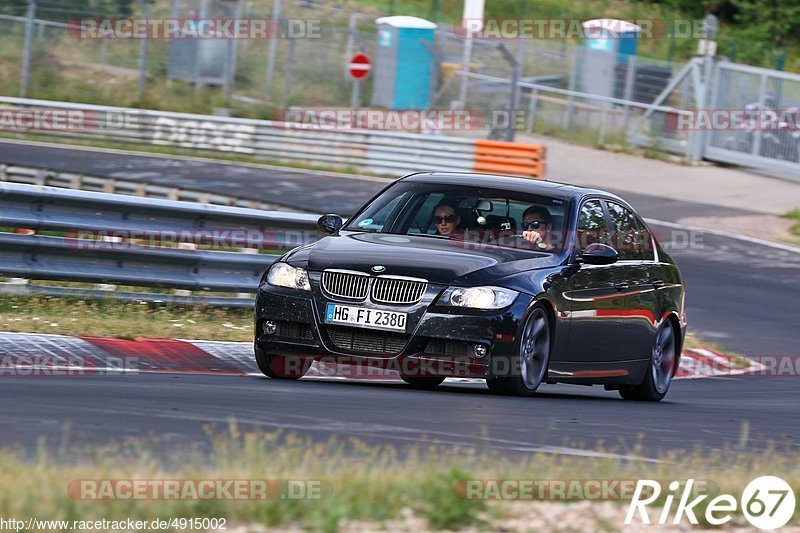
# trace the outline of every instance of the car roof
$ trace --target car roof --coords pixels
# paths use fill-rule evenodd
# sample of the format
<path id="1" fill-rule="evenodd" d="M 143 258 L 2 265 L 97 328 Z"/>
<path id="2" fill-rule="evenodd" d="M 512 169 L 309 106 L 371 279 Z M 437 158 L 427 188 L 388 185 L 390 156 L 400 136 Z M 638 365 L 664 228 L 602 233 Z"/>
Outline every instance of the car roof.
<path id="1" fill-rule="evenodd" d="M 604 196 L 620 201 L 624 204 L 629 205 L 626 201 L 614 194 L 598 189 L 588 188 L 556 182 L 528 178 L 499 175 L 450 172 L 422 172 L 404 176 L 402 180 L 407 181 L 442 184 L 447 185 L 460 185 L 493 188 L 515 192 L 548 195 L 565 199 L 580 199 L 587 196 Z"/>

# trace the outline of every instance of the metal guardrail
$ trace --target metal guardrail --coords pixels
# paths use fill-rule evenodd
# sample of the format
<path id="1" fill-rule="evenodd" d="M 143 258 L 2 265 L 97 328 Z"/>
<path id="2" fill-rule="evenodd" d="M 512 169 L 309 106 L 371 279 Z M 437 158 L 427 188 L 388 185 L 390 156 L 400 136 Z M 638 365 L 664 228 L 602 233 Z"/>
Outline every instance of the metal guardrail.
<path id="1" fill-rule="evenodd" d="M 466 172 L 479 171 L 475 141 L 447 136 L 339 128 L 327 128 L 307 124 L 180 113 L 8 97 L 0 97 L 0 112 L 7 108 L 45 111 L 59 110 L 63 113 L 74 112 L 72 123 L 65 127 L 30 128 L 30 132 L 69 138 L 92 139 L 158 146 L 172 146 L 204 151 L 233 153 L 274 160 L 325 166 L 354 168 L 378 174 L 396 174 L 428 170 Z M 539 163 L 544 156 L 544 149 L 525 151 L 525 145 L 506 143 L 516 154 L 496 154 L 508 165 L 506 173 L 541 178 Z"/>
<path id="2" fill-rule="evenodd" d="M 0 233 L 0 275 L 32 279 L 115 284 L 224 293 L 253 293 L 266 267 L 276 259 L 278 255 L 262 252 L 285 250 L 315 240 L 317 215 L 271 211 L 63 189 L 16 183 L 0 183 L 0 227 L 9 228 Z M 211 247 L 222 247 L 236 251 L 221 251 Z M 157 294 L 148 294 L 150 298 L 165 299 Z M 217 302 L 231 302 L 223 298 Z"/>
<path id="3" fill-rule="evenodd" d="M 198 306 L 232 308 L 252 308 L 254 298 L 191 295 L 185 296 L 169 294 L 123 291 L 116 290 L 115 286 L 113 290 L 83 289 L 79 288 L 42 285 L 34 285 L 0 282 L 0 294 L 10 296 L 32 296 L 65 297 L 94 300 L 112 300 L 128 302 L 142 302 L 183 306 Z"/>

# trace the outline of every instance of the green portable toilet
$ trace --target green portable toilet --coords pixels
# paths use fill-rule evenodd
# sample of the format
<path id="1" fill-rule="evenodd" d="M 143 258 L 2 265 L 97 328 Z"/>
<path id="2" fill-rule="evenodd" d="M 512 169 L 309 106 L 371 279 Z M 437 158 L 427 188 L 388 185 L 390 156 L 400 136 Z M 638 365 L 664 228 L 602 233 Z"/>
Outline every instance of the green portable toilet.
<path id="1" fill-rule="evenodd" d="M 377 19 L 377 44 L 373 70 L 373 88 L 372 105 L 384 107 L 395 110 L 416 109 L 425 109 L 429 106 L 435 81 L 434 75 L 435 69 L 433 51 L 437 24 L 420 18 L 408 16 L 392 16 Z"/>

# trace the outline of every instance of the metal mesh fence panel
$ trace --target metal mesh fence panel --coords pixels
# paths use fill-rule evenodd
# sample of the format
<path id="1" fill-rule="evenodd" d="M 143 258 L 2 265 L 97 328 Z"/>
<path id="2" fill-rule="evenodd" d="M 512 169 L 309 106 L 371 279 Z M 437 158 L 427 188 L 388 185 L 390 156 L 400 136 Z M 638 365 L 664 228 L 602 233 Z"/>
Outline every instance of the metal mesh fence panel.
<path id="1" fill-rule="evenodd" d="M 780 169 L 800 171 L 800 95 L 800 76 L 776 71 L 722 62 L 717 67 L 711 110 L 711 132 L 708 137 L 708 144 L 713 158 L 755 166 L 770 166 Z M 712 113 L 724 116 L 725 120 L 722 124 Z"/>

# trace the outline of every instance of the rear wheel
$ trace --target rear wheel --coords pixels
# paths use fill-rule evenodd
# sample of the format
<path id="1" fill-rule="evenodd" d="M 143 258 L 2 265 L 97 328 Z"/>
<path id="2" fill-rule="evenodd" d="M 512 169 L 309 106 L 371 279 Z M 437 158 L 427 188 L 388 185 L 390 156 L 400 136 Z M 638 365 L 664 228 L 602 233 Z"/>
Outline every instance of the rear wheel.
<path id="1" fill-rule="evenodd" d="M 677 346 L 675 329 L 670 320 L 666 320 L 658 332 L 652 350 L 650 364 L 644 381 L 641 385 L 631 386 L 624 386 L 619 389 L 622 399 L 640 401 L 660 401 L 665 397 L 674 374 L 677 360 Z"/>
<path id="2" fill-rule="evenodd" d="M 312 363 L 311 359 L 277 355 L 269 355 L 255 345 L 254 351 L 255 353 L 255 358 L 259 369 L 263 374 L 271 378 L 296 380 L 304 376 L 308 371 Z"/>
<path id="3" fill-rule="evenodd" d="M 537 306 L 530 313 L 525 323 L 517 351 L 517 356 L 513 361 L 512 372 L 508 376 L 487 380 L 487 384 L 491 392 L 497 394 L 523 396 L 529 396 L 533 394 L 546 376 L 549 361 L 551 340 L 551 330 L 549 316 L 543 307 Z"/>

